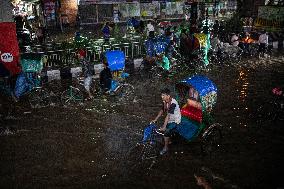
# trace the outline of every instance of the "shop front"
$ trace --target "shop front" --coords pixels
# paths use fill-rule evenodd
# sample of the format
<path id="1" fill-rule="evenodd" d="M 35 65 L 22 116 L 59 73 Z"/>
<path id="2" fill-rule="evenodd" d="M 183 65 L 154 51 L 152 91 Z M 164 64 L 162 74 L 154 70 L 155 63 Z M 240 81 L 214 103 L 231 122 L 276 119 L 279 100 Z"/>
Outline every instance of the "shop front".
<path id="1" fill-rule="evenodd" d="M 184 19 L 184 0 L 167 1 L 163 0 L 156 1 L 148 0 L 142 0 L 138 1 L 132 0 L 103 1 L 93 0 L 80 0 L 79 5 L 79 13 L 81 20 L 81 24 L 85 25 L 99 23 L 107 21 L 120 22 L 126 22 L 130 18 L 135 17 L 138 19 Z"/>

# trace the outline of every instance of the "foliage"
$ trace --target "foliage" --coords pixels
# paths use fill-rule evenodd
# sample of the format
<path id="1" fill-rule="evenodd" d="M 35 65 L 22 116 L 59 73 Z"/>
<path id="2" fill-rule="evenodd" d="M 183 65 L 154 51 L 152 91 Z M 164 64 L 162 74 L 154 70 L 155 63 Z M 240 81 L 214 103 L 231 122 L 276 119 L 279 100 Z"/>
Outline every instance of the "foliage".
<path id="1" fill-rule="evenodd" d="M 240 33 L 242 31 L 243 27 L 243 23 L 242 23 L 240 15 L 237 13 L 235 13 L 230 19 L 225 22 L 225 27 L 227 32 L 231 33 L 235 32 Z"/>

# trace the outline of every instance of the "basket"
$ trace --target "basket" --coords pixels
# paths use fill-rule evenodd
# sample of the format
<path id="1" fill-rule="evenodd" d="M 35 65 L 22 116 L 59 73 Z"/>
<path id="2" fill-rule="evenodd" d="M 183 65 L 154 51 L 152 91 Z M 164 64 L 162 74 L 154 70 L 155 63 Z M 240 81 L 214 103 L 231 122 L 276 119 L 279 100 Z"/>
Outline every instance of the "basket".
<path id="1" fill-rule="evenodd" d="M 25 54 L 21 56 L 21 64 L 23 72 L 41 72 L 43 68 L 43 56 L 40 54 Z"/>

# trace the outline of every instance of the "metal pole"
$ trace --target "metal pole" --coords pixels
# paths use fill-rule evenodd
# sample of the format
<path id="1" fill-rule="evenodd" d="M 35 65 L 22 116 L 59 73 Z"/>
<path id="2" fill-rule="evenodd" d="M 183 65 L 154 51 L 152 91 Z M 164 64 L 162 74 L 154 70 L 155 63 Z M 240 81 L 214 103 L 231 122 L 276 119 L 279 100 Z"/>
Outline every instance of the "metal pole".
<path id="1" fill-rule="evenodd" d="M 99 16 L 98 11 L 98 4 L 96 4 L 96 14 L 97 24 L 99 21 L 99 17 L 98 14 Z"/>

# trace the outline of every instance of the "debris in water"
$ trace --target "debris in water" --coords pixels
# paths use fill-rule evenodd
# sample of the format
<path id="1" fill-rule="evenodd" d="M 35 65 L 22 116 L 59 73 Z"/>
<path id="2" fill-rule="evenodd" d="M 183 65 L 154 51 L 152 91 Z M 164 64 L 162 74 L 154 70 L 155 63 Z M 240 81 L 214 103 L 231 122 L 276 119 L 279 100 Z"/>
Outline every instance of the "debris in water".
<path id="1" fill-rule="evenodd" d="M 15 129 L 7 128 L 9 127 L 4 128 L 0 127 L 0 136 L 4 136 L 13 135 L 17 132 L 16 131 Z"/>

